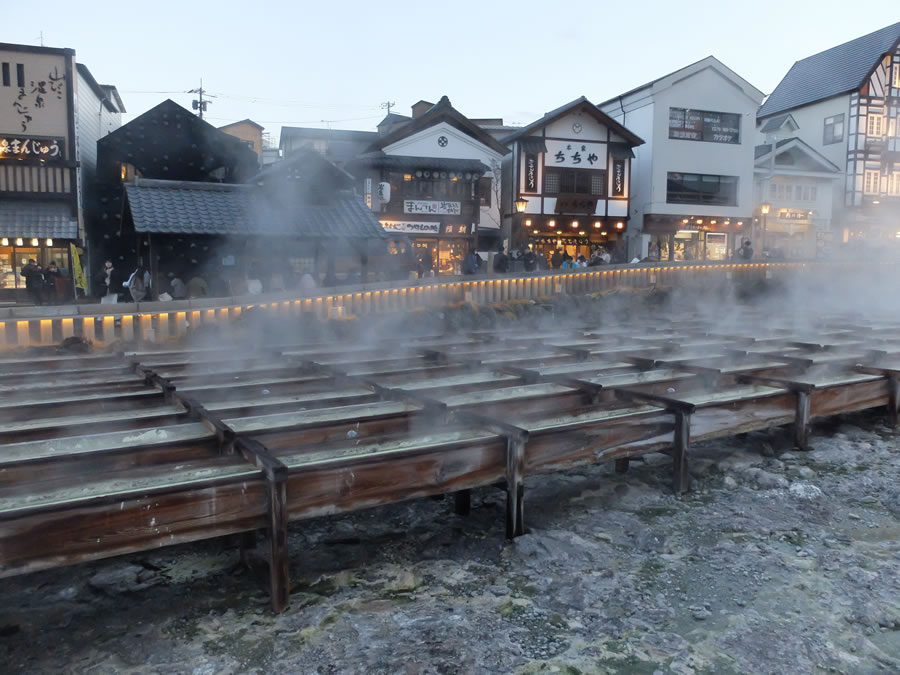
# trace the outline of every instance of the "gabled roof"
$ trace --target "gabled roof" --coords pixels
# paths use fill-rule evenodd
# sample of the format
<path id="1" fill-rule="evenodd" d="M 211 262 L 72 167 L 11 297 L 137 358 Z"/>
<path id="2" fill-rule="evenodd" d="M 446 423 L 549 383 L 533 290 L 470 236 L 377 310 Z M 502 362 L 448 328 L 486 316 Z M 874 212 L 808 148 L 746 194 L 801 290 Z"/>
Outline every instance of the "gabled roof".
<path id="1" fill-rule="evenodd" d="M 242 124 L 249 124 L 263 131 L 264 127 L 249 118 L 232 123 L 228 124 L 218 127 L 220 130 L 235 126 Z"/>
<path id="2" fill-rule="evenodd" d="M 367 151 L 380 150 L 401 140 L 442 122 L 445 122 L 502 155 L 508 154 L 510 150 L 496 140 L 489 134 L 453 108 L 447 96 L 442 96 L 438 103 L 433 106 L 423 114 L 375 141 Z"/>
<path id="3" fill-rule="evenodd" d="M 85 81 L 103 105 L 109 112 L 118 113 L 126 112 L 123 105 L 116 88 L 112 85 L 100 85 L 93 76 L 87 66 L 82 63 L 76 63 L 77 72 L 83 77 Z"/>
<path id="4" fill-rule="evenodd" d="M 669 78 L 677 79 L 688 74 L 688 71 L 709 67 L 725 70 L 733 80 L 740 82 L 747 93 L 752 93 L 760 99 L 764 96 L 763 92 L 744 79 L 715 57 L 711 55 L 671 72 L 602 102 L 598 106 L 604 106 L 649 88 Z"/>
<path id="5" fill-rule="evenodd" d="M 361 141 L 370 140 L 374 140 L 377 136 L 377 132 L 369 131 L 346 130 L 300 127 L 283 126 L 281 132 L 281 139 L 290 138 L 303 138 L 333 140 L 357 140 Z"/>
<path id="6" fill-rule="evenodd" d="M 763 133 L 772 133 L 786 126 L 791 128 L 791 131 L 795 131 L 800 128 L 796 121 L 791 114 L 786 113 L 767 119 L 758 130 Z"/>
<path id="7" fill-rule="evenodd" d="M 791 150 L 796 149 L 821 166 L 821 171 L 829 173 L 840 173 L 841 169 L 836 165 L 801 139 L 796 137 L 790 138 L 777 141 L 775 145 L 776 155 L 776 167 L 778 167 L 777 160 L 777 155 Z M 769 156 L 772 151 L 772 144 L 764 144 L 755 146 L 755 161 L 758 166 L 762 166 L 761 160 Z"/>
<path id="8" fill-rule="evenodd" d="M 763 118 L 833 97 L 859 90 L 885 55 L 895 49 L 900 41 L 900 21 L 874 32 L 829 49 L 796 62 L 761 107 L 756 117 Z"/>
<path id="9" fill-rule="evenodd" d="M 188 110 L 169 99 L 150 109 L 98 140 L 98 171 L 101 181 L 118 180 L 117 162 L 126 162 L 134 165 L 141 175 L 151 178 L 182 180 L 203 180 L 214 170 L 223 168 L 237 179 L 257 171 L 258 161 L 256 153 L 241 140 L 218 129 Z"/>
<path id="10" fill-rule="evenodd" d="M 318 152 L 308 149 L 300 149 L 286 158 L 268 165 L 261 171 L 245 182 L 249 183 L 262 184 L 274 178 L 287 177 L 294 179 L 308 179 L 320 176 L 327 175 L 331 180 L 333 184 L 338 184 L 348 189 L 352 188 L 355 180 L 353 176 Z"/>
<path id="11" fill-rule="evenodd" d="M 387 124 L 393 124 L 404 123 L 410 121 L 412 117 L 395 113 L 388 113 L 376 126 L 380 128 L 381 127 Z"/>
<path id="12" fill-rule="evenodd" d="M 584 96 L 582 96 L 543 115 L 544 116 L 503 139 L 503 143 L 509 144 L 522 137 L 531 135 L 535 131 L 570 113 L 576 109 L 580 109 L 589 114 L 598 121 L 636 146 L 645 143 L 642 139 L 604 113 Z"/>
<path id="13" fill-rule="evenodd" d="M 336 191 L 323 200 L 310 201 L 295 194 L 272 193 L 263 187 L 252 185 L 137 179 L 126 187 L 127 201 L 136 231 L 165 234 L 254 236 L 261 235 L 302 238 L 382 239 L 387 236 L 375 214 L 367 208 L 361 197 L 349 191 Z"/>

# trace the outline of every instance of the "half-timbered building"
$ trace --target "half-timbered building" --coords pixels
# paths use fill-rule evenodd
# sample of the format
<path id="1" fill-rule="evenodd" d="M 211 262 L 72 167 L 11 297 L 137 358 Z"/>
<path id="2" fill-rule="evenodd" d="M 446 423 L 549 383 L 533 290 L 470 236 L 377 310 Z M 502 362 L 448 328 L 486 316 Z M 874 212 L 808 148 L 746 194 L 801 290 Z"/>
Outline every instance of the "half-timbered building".
<path id="1" fill-rule="evenodd" d="M 758 111 L 758 121 L 761 127 L 788 112 L 796 121 L 800 138 L 840 168 L 842 173 L 842 189 L 835 190 L 835 213 L 831 234 L 838 242 L 869 241 L 900 241 L 900 22 L 796 62 Z"/>

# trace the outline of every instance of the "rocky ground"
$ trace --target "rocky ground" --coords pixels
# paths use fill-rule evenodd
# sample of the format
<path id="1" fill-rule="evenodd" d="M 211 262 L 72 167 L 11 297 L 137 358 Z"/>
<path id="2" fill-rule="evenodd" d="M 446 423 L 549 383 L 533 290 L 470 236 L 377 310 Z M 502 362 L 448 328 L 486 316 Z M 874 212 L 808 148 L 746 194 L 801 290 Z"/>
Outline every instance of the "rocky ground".
<path id="1" fill-rule="evenodd" d="M 511 543 L 503 539 L 503 494 L 492 489 L 476 492 L 470 517 L 454 516 L 451 499 L 423 501 L 295 525 L 291 536 L 293 593 L 290 609 L 278 617 L 269 612 L 267 595 L 238 562 L 238 551 L 228 542 L 216 541 L 66 568 L 0 581 L 0 661 L 3 672 L 320 673 L 871 673 L 900 671 L 900 456 L 898 435 L 875 414 L 841 418 L 815 430 L 812 453 L 790 453 L 787 433 L 777 430 L 695 447 L 693 492 L 678 501 L 671 494 L 668 458 L 653 454 L 620 476 L 607 466 L 530 479 L 525 487 L 528 534 Z"/>

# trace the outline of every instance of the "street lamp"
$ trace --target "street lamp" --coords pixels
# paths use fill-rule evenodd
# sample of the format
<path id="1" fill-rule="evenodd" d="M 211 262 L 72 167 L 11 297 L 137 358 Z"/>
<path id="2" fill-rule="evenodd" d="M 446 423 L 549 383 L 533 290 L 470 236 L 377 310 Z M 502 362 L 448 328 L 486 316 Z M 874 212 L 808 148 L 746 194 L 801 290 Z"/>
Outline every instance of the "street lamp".
<path id="1" fill-rule="evenodd" d="M 503 238 L 507 240 L 507 245 L 510 250 L 513 246 L 513 236 L 517 239 L 522 235 L 521 230 L 521 224 L 522 214 L 525 214 L 529 202 L 528 198 L 520 197 L 514 201 L 515 212 L 512 216 L 513 221 L 510 228 L 509 235 Z M 520 228 L 515 228 L 515 221 L 517 217 L 520 222 Z"/>
<path id="2" fill-rule="evenodd" d="M 771 209 L 771 205 L 768 203 L 763 203 L 760 207 L 760 212 L 763 216 L 762 239 L 761 243 L 762 249 L 764 255 L 766 250 L 767 226 L 767 217 Z"/>

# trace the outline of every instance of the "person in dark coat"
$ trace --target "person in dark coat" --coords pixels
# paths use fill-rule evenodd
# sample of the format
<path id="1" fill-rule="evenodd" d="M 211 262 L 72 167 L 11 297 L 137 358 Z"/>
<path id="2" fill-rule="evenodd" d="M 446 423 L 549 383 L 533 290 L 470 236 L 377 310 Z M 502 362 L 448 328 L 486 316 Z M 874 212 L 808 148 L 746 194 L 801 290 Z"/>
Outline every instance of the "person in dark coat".
<path id="1" fill-rule="evenodd" d="M 98 297 L 118 295 L 120 284 L 117 285 L 118 276 L 111 260 L 106 260 L 102 268 L 95 274 L 94 279 L 96 293 Z"/>
<path id="2" fill-rule="evenodd" d="M 56 304 L 60 301 L 59 294 L 59 288 L 61 276 L 57 265 L 55 261 L 51 261 L 44 273 L 45 288 L 44 292 L 44 296 L 48 304 Z"/>
<path id="3" fill-rule="evenodd" d="M 509 263 L 509 259 L 502 247 L 496 255 L 495 253 L 493 264 L 494 272 L 501 274 L 504 274 L 508 272 Z"/>
<path id="4" fill-rule="evenodd" d="M 21 269 L 21 276 L 24 277 L 26 290 L 33 304 L 38 305 L 43 304 L 43 293 L 45 282 L 42 267 L 38 265 L 34 259 L 29 259 L 28 263 Z"/>
<path id="5" fill-rule="evenodd" d="M 418 277 L 421 278 L 430 276 L 434 268 L 433 258 L 429 249 L 425 248 L 419 255 L 417 267 Z"/>
<path id="6" fill-rule="evenodd" d="M 754 252 L 749 239 L 744 239 L 741 246 L 738 250 L 738 256 L 740 259 L 748 261 L 752 259 Z"/>
<path id="7" fill-rule="evenodd" d="M 552 255 L 550 261 L 553 269 L 560 269 L 564 261 L 564 257 L 561 249 L 556 249 Z"/>
<path id="8" fill-rule="evenodd" d="M 537 266 L 537 257 L 533 250 L 528 249 L 523 256 L 524 268 L 526 272 L 534 271 Z"/>

